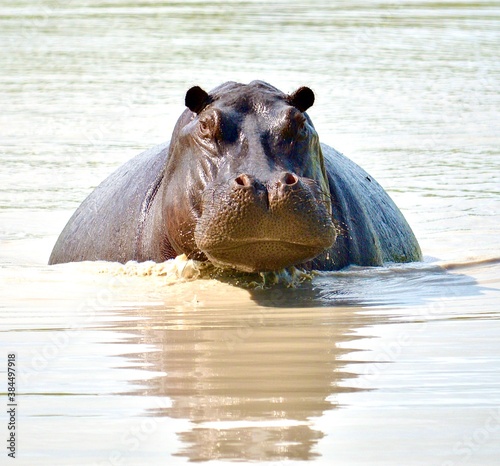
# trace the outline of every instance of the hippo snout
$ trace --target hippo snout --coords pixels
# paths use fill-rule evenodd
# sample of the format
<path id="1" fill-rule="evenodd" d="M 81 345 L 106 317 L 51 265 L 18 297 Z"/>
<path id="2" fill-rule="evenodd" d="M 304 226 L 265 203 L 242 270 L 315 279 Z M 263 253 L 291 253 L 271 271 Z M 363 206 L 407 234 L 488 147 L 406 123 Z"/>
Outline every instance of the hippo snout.
<path id="1" fill-rule="evenodd" d="M 261 202 L 269 209 L 273 209 L 279 202 L 281 197 L 286 197 L 286 193 L 290 188 L 299 184 L 299 179 L 297 175 L 287 172 L 282 172 L 266 183 L 264 183 L 254 176 L 243 173 L 234 178 L 232 189 L 238 192 L 238 190 L 248 191 L 249 196 L 254 195 L 254 199 L 247 200 L 247 202 Z M 300 197 L 300 187 L 295 194 Z M 243 194 L 244 197 L 250 197 L 247 195 Z"/>
<path id="2" fill-rule="evenodd" d="M 286 187 L 295 185 L 298 181 L 298 177 L 293 173 L 283 172 L 277 177 L 276 184 L 280 186 Z M 253 176 L 243 173 L 236 177 L 234 181 L 237 187 L 256 187 L 258 182 Z"/>
<path id="3" fill-rule="evenodd" d="M 332 246 L 336 238 L 336 230 L 331 218 L 331 208 L 329 196 L 323 193 L 315 181 L 307 178 L 303 178 L 292 172 L 283 171 L 274 174 L 266 179 L 244 172 L 230 178 L 227 182 L 214 185 L 211 189 L 207 189 L 203 198 L 202 213 L 195 230 L 195 240 L 198 247 L 210 261 L 219 266 L 230 267 L 247 272 L 276 270 L 302 263 L 314 258 L 324 250 Z"/>

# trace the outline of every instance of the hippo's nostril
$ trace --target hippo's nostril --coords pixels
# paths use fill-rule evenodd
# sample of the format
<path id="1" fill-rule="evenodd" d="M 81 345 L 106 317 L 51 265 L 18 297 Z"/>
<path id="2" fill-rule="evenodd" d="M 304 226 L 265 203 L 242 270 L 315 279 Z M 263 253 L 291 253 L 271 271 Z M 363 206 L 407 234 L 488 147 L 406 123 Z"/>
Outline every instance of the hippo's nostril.
<path id="1" fill-rule="evenodd" d="M 241 174 L 235 178 L 235 181 L 236 185 L 243 187 L 248 187 L 252 185 L 252 181 L 250 177 L 246 174 Z"/>
<path id="2" fill-rule="evenodd" d="M 280 180 L 281 184 L 289 186 L 295 185 L 298 181 L 298 177 L 295 174 L 289 173 L 288 172 L 283 174 Z"/>

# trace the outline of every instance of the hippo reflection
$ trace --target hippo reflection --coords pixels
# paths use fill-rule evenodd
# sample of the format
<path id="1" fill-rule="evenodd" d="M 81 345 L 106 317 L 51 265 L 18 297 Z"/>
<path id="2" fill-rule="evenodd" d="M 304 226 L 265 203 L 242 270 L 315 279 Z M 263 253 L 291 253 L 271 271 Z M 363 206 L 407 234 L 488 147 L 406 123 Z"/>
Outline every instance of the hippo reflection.
<path id="1" fill-rule="evenodd" d="M 374 321 L 370 316 L 361 316 L 344 305 L 334 308 L 317 305 L 320 298 L 315 287 L 307 282 L 297 289 L 277 288 L 262 290 L 256 297 L 260 304 L 250 301 L 247 290 L 217 282 L 207 285 L 199 281 L 170 288 L 164 295 L 165 304 L 140 310 L 145 323 L 133 332 L 138 334 L 139 340 L 153 346 L 156 351 L 133 356 L 134 364 L 142 359 L 146 369 L 166 374 L 140 383 L 148 386 L 139 393 L 149 396 L 171 399 L 171 406 L 153 409 L 149 414 L 190 421 L 178 434 L 181 445 L 177 454 L 193 461 L 221 460 L 256 461 L 309 460 L 318 456 L 318 441 L 325 435 L 314 424 L 312 420 L 337 407 L 336 394 L 359 390 L 350 387 L 354 374 L 348 373 L 345 367 L 349 362 L 347 343 L 358 338 L 355 330 Z M 195 295 L 199 306 L 185 300 L 188 292 Z"/>
<path id="2" fill-rule="evenodd" d="M 314 94 L 308 87 L 302 87 L 289 95 L 264 82 L 255 81 L 247 85 L 227 82 L 208 93 L 196 86 L 190 89 L 185 96 L 186 109 L 177 122 L 170 142 L 140 154 L 113 173 L 82 203 L 61 233 L 49 260 L 51 264 L 83 260 L 136 261 L 152 260 L 160 262 L 184 253 L 190 258 L 210 261 L 217 266 L 249 272 L 278 270 L 294 265 L 305 269 L 335 270 L 350 264 L 379 265 L 387 261 L 407 262 L 421 259 L 421 252 L 414 235 L 401 213 L 378 183 L 354 163 L 325 144 L 321 144 L 307 111 L 314 104 Z"/>

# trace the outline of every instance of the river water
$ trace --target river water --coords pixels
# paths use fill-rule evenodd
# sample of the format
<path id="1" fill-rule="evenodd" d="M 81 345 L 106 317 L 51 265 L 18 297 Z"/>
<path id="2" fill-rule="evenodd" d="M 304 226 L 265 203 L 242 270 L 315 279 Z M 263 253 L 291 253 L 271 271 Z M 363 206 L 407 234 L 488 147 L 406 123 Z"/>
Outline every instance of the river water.
<path id="1" fill-rule="evenodd" d="M 0 9 L 0 304 L 1 326 L 0 393 L 7 394 L 7 355 L 16 354 L 15 451 L 18 465 L 180 465 L 188 462 L 339 465 L 494 465 L 500 456 L 500 166 L 498 129 L 500 122 L 500 4 L 492 1 L 280 1 L 212 2 L 4 0 Z M 163 265 L 88 263 L 46 266 L 50 250 L 66 221 L 85 196 L 112 170 L 141 151 L 169 139 L 187 89 L 196 84 L 208 90 L 227 80 L 246 82 L 262 79 L 289 93 L 304 84 L 315 90 L 317 101 L 309 112 L 322 139 L 357 162 L 385 187 L 412 225 L 425 256 L 423 263 L 370 268 L 353 267 L 339 272 L 319 274 L 289 288 L 283 277 L 278 285 L 250 286 L 250 282 L 207 278 L 194 264 L 178 259 Z M 0 416 L 2 439 L 9 439 L 7 396 L 3 396 Z M 7 464 L 9 451 L 2 441 L 1 462 Z"/>

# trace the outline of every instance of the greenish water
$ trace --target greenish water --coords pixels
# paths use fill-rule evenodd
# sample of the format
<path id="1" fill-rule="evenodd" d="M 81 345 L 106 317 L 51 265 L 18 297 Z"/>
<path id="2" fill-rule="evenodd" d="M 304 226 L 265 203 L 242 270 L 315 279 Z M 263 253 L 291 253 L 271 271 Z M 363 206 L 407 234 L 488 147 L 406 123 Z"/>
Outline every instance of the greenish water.
<path id="1" fill-rule="evenodd" d="M 332 465 L 497 465 L 500 441 L 500 159 L 499 155 L 500 5 L 496 2 L 366 1 L 199 2 L 49 1 L 4 1 L 0 9 L 0 362 L 0 393 L 7 394 L 7 354 L 16 353 L 17 374 L 16 465 L 178 465 L 194 461 Z M 288 93 L 305 84 L 315 90 L 316 102 L 309 112 L 321 139 L 356 161 L 386 188 L 413 227 L 426 258 L 422 264 L 356 269 L 319 275 L 295 288 L 249 289 L 202 277 L 193 280 L 187 264 L 170 264 L 168 269 L 136 265 L 125 269 L 113 264 L 74 264 L 52 267 L 45 265 L 58 233 L 79 203 L 112 170 L 142 150 L 169 139 L 189 87 L 197 84 L 208 90 L 227 80 L 246 82 L 262 78 Z M 2 395 L 0 430 L 8 439 L 7 397 Z M 0 463 L 10 461 L 3 446 Z"/>

